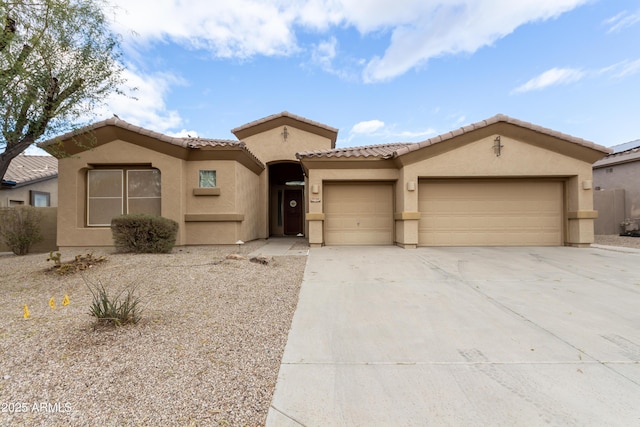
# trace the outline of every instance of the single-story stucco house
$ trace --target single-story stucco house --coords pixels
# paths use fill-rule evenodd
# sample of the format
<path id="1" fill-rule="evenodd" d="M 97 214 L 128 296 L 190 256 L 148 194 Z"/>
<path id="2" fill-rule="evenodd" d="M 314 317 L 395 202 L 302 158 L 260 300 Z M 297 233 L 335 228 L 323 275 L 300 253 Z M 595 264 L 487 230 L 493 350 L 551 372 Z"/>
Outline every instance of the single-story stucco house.
<path id="1" fill-rule="evenodd" d="M 55 157 L 43 155 L 29 155 L 21 154 L 12 159 L 7 170 L 0 184 L 0 207 L 30 206 L 43 207 L 57 207 L 57 191 L 58 161 Z"/>
<path id="2" fill-rule="evenodd" d="M 398 245 L 409 249 L 418 246 L 524 245 L 561 245 L 586 246 L 593 242 L 593 221 L 592 164 L 610 152 L 606 147 L 502 115 L 497 116 L 418 143 L 401 143 L 336 149 L 337 129 L 285 111 L 232 129 L 238 140 L 170 137 L 112 118 L 39 145 L 59 158 L 59 194 L 58 243 L 60 247 L 112 246 L 110 219 L 124 213 L 145 212 L 171 218 L 179 223 L 177 245 L 226 244 L 274 236 L 304 235 L 311 245 Z"/>

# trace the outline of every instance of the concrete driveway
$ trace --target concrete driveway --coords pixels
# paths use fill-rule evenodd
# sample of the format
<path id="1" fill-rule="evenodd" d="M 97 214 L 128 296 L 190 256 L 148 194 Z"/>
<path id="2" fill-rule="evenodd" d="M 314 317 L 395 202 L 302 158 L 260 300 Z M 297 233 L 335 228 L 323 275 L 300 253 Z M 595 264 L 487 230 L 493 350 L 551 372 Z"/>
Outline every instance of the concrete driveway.
<path id="1" fill-rule="evenodd" d="M 394 247 L 326 247 L 311 250 L 298 304 L 282 362 L 267 425 L 274 426 L 572 425 L 640 425 L 640 251 L 621 252 L 594 248 L 422 248 L 410 251 Z"/>

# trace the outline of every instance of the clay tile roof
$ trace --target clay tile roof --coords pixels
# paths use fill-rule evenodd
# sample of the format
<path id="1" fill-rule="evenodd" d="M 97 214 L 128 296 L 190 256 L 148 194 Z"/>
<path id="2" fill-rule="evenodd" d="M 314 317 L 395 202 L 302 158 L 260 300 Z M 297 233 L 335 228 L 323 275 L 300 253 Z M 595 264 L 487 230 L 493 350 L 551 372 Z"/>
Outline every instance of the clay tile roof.
<path id="1" fill-rule="evenodd" d="M 68 132 L 55 138 L 38 144 L 39 147 L 45 147 L 54 144 L 58 141 L 63 140 L 70 139 L 78 135 L 93 131 L 106 126 L 114 126 L 137 133 L 155 138 L 164 142 L 183 147 L 187 147 L 186 138 L 174 137 L 169 136 L 134 125 L 115 117 L 114 117 Z"/>
<path id="2" fill-rule="evenodd" d="M 39 143 L 38 146 L 43 148 L 56 143 L 58 141 L 69 139 L 81 134 L 93 131 L 106 126 L 114 126 L 156 139 L 167 143 L 189 149 L 213 148 L 224 147 L 238 148 L 246 152 L 255 162 L 264 167 L 261 161 L 247 148 L 245 143 L 241 141 L 218 139 L 195 138 L 189 137 L 174 137 L 170 136 L 131 124 L 119 118 L 113 117 L 73 131 L 67 133 L 50 140 Z"/>
<path id="3" fill-rule="evenodd" d="M 331 143 L 332 148 L 335 148 L 335 144 L 337 139 L 338 129 L 329 126 L 285 111 L 254 121 L 233 129 L 231 131 L 240 141 L 259 133 L 285 125 L 291 125 L 299 128 L 305 131 L 316 134 L 329 139 Z"/>
<path id="4" fill-rule="evenodd" d="M 633 162 L 640 160 L 640 147 L 635 147 L 622 151 L 615 151 L 594 163 L 593 166 L 596 169 L 617 164 Z M 616 146 L 611 148 L 615 150 Z"/>
<path id="5" fill-rule="evenodd" d="M 283 111 L 283 112 L 265 117 L 251 122 L 235 128 L 231 130 L 232 133 L 236 133 L 276 119 L 283 117 L 287 117 L 302 122 L 337 133 L 338 129 L 329 126 L 316 121 L 311 120 L 301 116 L 290 113 L 287 111 Z"/>
<path id="6" fill-rule="evenodd" d="M 246 146 L 244 142 L 234 140 L 218 139 L 192 138 L 187 138 L 186 140 L 188 148 L 214 147 L 222 147 L 231 146 L 244 147 Z"/>
<path id="7" fill-rule="evenodd" d="M 396 153 L 397 156 L 405 154 L 418 149 L 448 140 L 458 135 L 480 129 L 499 122 L 509 123 L 514 125 L 557 138 L 583 146 L 605 153 L 611 153 L 611 149 L 601 146 L 589 141 L 536 125 L 501 114 L 499 114 L 482 121 L 470 124 L 461 128 L 426 140 L 400 149 Z"/>
<path id="8" fill-rule="evenodd" d="M 320 150 L 301 152 L 296 154 L 298 159 L 305 158 L 374 158 L 385 159 L 392 158 L 397 150 L 414 144 L 415 143 L 389 143 L 387 144 L 342 148 L 327 150 Z"/>
<path id="9" fill-rule="evenodd" d="M 18 186 L 47 179 L 56 178 L 58 175 L 58 160 L 52 156 L 43 156 L 19 155 L 12 160 L 2 181 L 8 181 L 15 182 Z"/>

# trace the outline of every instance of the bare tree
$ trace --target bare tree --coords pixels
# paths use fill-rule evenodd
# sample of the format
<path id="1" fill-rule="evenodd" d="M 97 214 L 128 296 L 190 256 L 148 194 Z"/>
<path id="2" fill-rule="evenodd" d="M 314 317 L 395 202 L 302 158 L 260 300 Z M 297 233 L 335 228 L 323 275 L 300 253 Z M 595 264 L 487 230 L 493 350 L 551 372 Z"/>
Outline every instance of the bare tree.
<path id="1" fill-rule="evenodd" d="M 119 92 L 118 88 L 122 83 L 122 66 L 120 60 L 119 39 L 109 28 L 105 13 L 107 5 L 103 0 L 20 0 L 10 1 L 0 0 L 0 179 L 4 176 L 10 161 L 39 139 L 69 130 L 83 120 L 87 120 L 91 113 L 110 93 Z"/>

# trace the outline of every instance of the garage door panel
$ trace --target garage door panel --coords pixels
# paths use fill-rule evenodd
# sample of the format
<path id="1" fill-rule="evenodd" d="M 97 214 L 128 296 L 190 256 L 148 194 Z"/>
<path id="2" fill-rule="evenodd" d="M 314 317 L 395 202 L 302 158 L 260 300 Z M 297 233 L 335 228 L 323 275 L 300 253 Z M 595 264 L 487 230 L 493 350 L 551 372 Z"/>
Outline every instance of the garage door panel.
<path id="1" fill-rule="evenodd" d="M 562 245 L 562 183 L 554 181 L 485 180 L 451 180 L 449 181 L 422 181 L 419 186 L 419 207 L 421 214 L 419 225 L 419 244 L 425 246 L 528 245 Z"/>
<path id="2" fill-rule="evenodd" d="M 393 243 L 393 195 L 392 184 L 326 184 L 324 190 L 324 209 L 325 213 L 324 230 L 325 244 L 330 245 L 385 245 Z"/>

